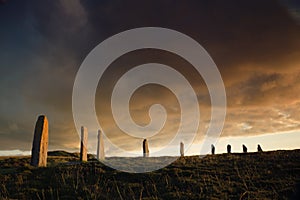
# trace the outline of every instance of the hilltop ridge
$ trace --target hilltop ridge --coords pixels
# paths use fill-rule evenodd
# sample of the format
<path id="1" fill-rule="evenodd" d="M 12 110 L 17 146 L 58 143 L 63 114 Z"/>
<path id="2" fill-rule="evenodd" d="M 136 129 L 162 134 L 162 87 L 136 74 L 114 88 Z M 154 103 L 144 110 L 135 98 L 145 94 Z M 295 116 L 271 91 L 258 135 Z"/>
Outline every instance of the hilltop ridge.
<path id="1" fill-rule="evenodd" d="M 48 152 L 48 167 L 44 168 L 36 168 L 29 165 L 30 157 L 23 157 L 0 158 L 0 199 L 98 199 L 287 199 L 291 198 L 296 191 L 297 183 L 300 183 L 300 150 L 291 150 L 287 151 L 281 150 L 276 151 L 257 153 L 240 153 L 209 155 L 202 158 L 198 156 L 188 156 L 180 158 L 175 162 L 165 168 L 149 173 L 134 174 L 121 172 L 110 168 L 95 160 L 92 155 L 89 155 L 89 162 L 79 163 L 78 153 L 71 153 L 63 151 Z M 131 158 L 125 159 L 132 162 Z"/>

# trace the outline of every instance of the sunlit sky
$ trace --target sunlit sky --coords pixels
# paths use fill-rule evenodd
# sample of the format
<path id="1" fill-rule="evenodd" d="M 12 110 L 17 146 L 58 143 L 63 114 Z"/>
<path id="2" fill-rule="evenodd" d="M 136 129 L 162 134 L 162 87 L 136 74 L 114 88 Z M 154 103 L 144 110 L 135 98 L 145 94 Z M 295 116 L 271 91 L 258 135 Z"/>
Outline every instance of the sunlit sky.
<path id="1" fill-rule="evenodd" d="M 232 144 L 233 152 L 242 152 L 242 143 L 247 146 L 249 151 L 255 151 L 259 143 L 264 150 L 289 149 L 300 149 L 300 13 L 300 5 L 298 0 L 273 0 L 185 1 L 132 1 L 128 2 L 114 1 L 49 0 L 45 1 L 33 0 L 26 1 L 10 0 L 0 0 L 0 117 L 0 155 L 30 154 L 34 128 L 38 115 L 45 114 L 49 121 L 49 150 L 79 151 L 79 137 L 74 124 L 72 113 L 72 90 L 76 74 L 83 60 L 94 47 L 107 38 L 122 31 L 134 28 L 152 26 L 174 29 L 192 37 L 204 47 L 216 64 L 224 81 L 227 97 L 227 114 L 224 128 L 216 145 L 216 153 L 225 153 L 227 143 Z M 193 144 L 188 151 L 188 155 L 198 154 L 202 139 L 206 132 L 210 117 L 210 100 L 207 88 L 201 77 L 196 74 L 188 62 L 173 54 L 156 50 L 140 50 L 124 55 L 111 64 L 98 86 L 96 97 L 96 109 L 99 121 L 106 135 L 112 142 L 125 150 L 137 153 L 141 152 L 142 138 L 132 138 L 121 131 L 114 122 L 109 105 L 113 85 L 125 71 L 135 66 L 150 62 L 158 62 L 172 67 L 177 70 L 189 80 L 197 95 L 201 112 L 200 126 Z M 168 89 L 155 85 L 139 88 L 132 97 L 130 104 L 132 118 L 139 124 L 149 123 L 148 108 L 155 103 L 163 104 L 168 112 L 168 119 L 161 133 L 149 139 L 150 150 L 154 151 L 167 144 L 178 128 L 176 124 L 180 118 L 180 109 L 174 96 Z M 89 151 L 95 154 L 97 130 L 89 129 Z M 107 145 L 105 149 L 108 155 L 127 156 L 123 153 L 115 152 Z M 179 155 L 179 144 L 169 149 L 168 155 Z"/>

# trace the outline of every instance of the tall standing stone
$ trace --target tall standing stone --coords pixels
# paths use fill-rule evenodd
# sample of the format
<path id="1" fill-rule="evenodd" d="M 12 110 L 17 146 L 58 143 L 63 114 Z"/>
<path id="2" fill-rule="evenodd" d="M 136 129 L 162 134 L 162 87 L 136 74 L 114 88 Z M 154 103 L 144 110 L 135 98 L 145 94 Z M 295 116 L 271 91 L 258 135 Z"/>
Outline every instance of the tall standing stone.
<path id="1" fill-rule="evenodd" d="M 149 152 L 148 143 L 147 139 L 144 139 L 143 142 L 143 157 L 149 157 Z"/>
<path id="2" fill-rule="evenodd" d="M 98 136 L 97 151 L 97 159 L 99 160 L 103 160 L 105 159 L 104 146 L 103 135 L 101 130 L 98 130 Z"/>
<path id="3" fill-rule="evenodd" d="M 182 141 L 180 144 L 180 153 L 181 157 L 184 157 L 184 143 Z"/>
<path id="4" fill-rule="evenodd" d="M 214 155 L 215 153 L 215 147 L 212 143 L 211 148 L 211 154 Z"/>
<path id="5" fill-rule="evenodd" d="M 231 153 L 231 145 L 229 143 L 227 146 L 227 153 Z"/>
<path id="6" fill-rule="evenodd" d="M 243 153 L 247 153 L 247 147 L 244 145 L 242 145 L 243 149 Z"/>
<path id="7" fill-rule="evenodd" d="M 81 140 L 80 155 L 80 161 L 87 161 L 87 146 L 88 132 L 86 127 L 82 126 L 81 129 Z"/>
<path id="8" fill-rule="evenodd" d="M 33 143 L 32 147 L 31 160 L 31 164 L 32 166 L 41 167 L 45 167 L 47 166 L 47 162 L 48 142 L 48 121 L 46 117 L 47 116 L 42 115 L 38 117 L 35 128 L 34 133 Z"/>

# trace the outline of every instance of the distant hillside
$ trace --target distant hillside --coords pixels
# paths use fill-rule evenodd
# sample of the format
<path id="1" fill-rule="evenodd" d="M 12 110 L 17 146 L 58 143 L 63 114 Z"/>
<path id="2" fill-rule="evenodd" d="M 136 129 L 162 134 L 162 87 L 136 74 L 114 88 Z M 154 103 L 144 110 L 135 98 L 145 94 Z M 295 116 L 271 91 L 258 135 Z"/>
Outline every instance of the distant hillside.
<path id="1" fill-rule="evenodd" d="M 203 158 L 196 156 L 185 157 L 179 159 L 171 165 L 160 170 L 149 173 L 135 174 L 120 172 L 105 166 L 101 163 L 89 156 L 90 161 L 85 163 L 79 163 L 78 153 L 70 153 L 62 151 L 49 152 L 48 164 L 48 168 L 34 168 L 29 165 L 30 157 L 22 157 L 0 158 L 0 199 L 289 199 L 296 195 L 296 189 L 297 183 L 300 183 L 300 150 L 293 150 L 291 151 L 278 151 L 258 153 L 209 155 Z M 123 158 L 129 162 L 139 162 L 139 159 Z M 119 158 L 108 158 L 111 159 L 121 159 Z"/>
<path id="2" fill-rule="evenodd" d="M 71 153 L 64 151 L 50 151 L 49 153 L 48 151 L 48 156 L 57 156 L 72 157 L 77 157 L 80 155 L 77 153 Z"/>

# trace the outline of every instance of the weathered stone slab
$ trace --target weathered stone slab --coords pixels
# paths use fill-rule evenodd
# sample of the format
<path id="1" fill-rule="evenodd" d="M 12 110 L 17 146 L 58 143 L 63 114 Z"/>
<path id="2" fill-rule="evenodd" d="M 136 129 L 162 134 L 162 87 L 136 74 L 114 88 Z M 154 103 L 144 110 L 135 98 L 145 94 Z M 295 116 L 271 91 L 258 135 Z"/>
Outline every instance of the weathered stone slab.
<path id="1" fill-rule="evenodd" d="M 97 159 L 100 160 L 104 160 L 105 158 L 104 146 L 103 135 L 101 130 L 98 130 L 98 136 L 97 151 Z"/>
<path id="2" fill-rule="evenodd" d="M 143 157 L 149 157 L 149 150 L 148 143 L 147 139 L 144 139 L 143 142 Z"/>
<path id="3" fill-rule="evenodd" d="M 229 143 L 227 146 L 227 153 L 231 153 L 231 145 Z"/>
<path id="4" fill-rule="evenodd" d="M 88 136 L 88 132 L 86 127 L 82 126 L 81 129 L 81 140 L 80 155 L 80 161 L 87 161 L 87 144 Z"/>
<path id="5" fill-rule="evenodd" d="M 258 143 L 257 151 L 259 152 L 263 152 L 263 151 L 260 145 Z"/>
<path id="6" fill-rule="evenodd" d="M 215 147 L 212 143 L 211 148 L 211 154 L 214 155 L 215 153 Z"/>
<path id="7" fill-rule="evenodd" d="M 46 116 L 42 115 L 38 117 L 35 128 L 34 132 L 34 136 L 33 140 L 31 158 L 31 164 L 32 166 L 41 167 L 45 167 L 47 166 L 47 162 L 48 142 L 48 121 Z"/>
<path id="8" fill-rule="evenodd" d="M 247 147 L 244 145 L 242 145 L 243 149 L 243 153 L 247 153 Z"/>
<path id="9" fill-rule="evenodd" d="M 181 157 L 184 157 L 184 143 L 182 141 L 180 144 L 180 153 Z"/>

